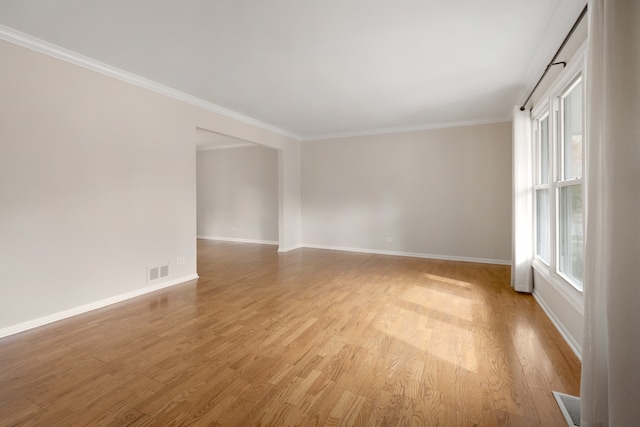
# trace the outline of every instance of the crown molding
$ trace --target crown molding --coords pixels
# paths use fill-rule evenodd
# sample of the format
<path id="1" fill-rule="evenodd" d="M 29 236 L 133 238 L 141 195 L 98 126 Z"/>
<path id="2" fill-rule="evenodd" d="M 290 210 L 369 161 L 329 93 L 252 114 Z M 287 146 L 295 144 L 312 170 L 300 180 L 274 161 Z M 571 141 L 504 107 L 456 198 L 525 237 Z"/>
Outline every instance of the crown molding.
<path id="1" fill-rule="evenodd" d="M 161 84 L 96 60 L 5 26 L 0 25 L 0 39 L 4 40 L 64 61 L 169 97 L 267 131 L 298 141 L 313 141 L 331 139 L 410 132 L 506 122 L 511 120 L 508 116 L 465 121 L 437 123 L 347 132 L 302 136 L 281 128 L 263 122 Z"/>
<path id="2" fill-rule="evenodd" d="M 512 121 L 510 116 L 497 117 L 464 121 L 447 122 L 408 126 L 387 128 L 383 128 L 371 130 L 348 132 L 321 135 L 305 137 L 300 138 L 302 142 L 356 137 L 381 135 L 388 134 L 414 132 L 440 129 L 447 128 L 473 126 L 508 122 Z"/>
<path id="3" fill-rule="evenodd" d="M 279 135 L 294 139 L 298 141 L 302 139 L 300 136 L 288 131 L 252 118 L 161 84 L 88 57 L 0 24 L 0 39 L 4 40 L 64 61 L 140 87 L 192 105 Z"/>

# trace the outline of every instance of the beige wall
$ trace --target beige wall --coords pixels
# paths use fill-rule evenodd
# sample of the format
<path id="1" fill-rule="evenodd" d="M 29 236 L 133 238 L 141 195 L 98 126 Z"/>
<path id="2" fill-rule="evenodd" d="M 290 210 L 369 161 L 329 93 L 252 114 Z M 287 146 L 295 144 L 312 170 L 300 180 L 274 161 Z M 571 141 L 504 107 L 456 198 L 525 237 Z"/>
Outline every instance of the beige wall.
<path id="1" fill-rule="evenodd" d="M 279 187 L 295 188 L 281 196 L 279 202 L 280 220 L 286 216 L 289 220 L 280 230 L 280 236 L 289 248 L 300 244 L 300 201 L 295 189 L 299 184 L 298 142 L 273 133 L 5 41 L 0 41 L 0 198 L 0 335 L 4 335 L 144 291 L 154 284 L 147 281 L 147 268 L 169 263 L 169 276 L 159 281 L 168 284 L 196 277 L 196 164 L 195 131 L 199 127 L 276 148 L 283 159 L 278 165 Z"/>
<path id="2" fill-rule="evenodd" d="M 175 101 L 8 43 L 0 42 L 0 56 L 4 59 L 0 71 L 0 139 L 1 143 L 0 166 L 0 257 L 2 264 L 0 275 L 0 327 L 6 326 L 96 301 L 146 286 L 146 268 L 171 263 L 169 280 L 194 275 L 196 267 L 194 234 L 195 200 L 195 151 L 189 140 L 193 138 L 193 128 L 176 114 Z M 176 265 L 177 257 L 185 258 L 185 264 Z"/>
<path id="3" fill-rule="evenodd" d="M 278 237 L 281 251 L 299 247 L 302 241 L 310 244 L 469 259 L 508 260 L 510 255 L 510 124 L 500 124 L 302 143 L 295 140 L 1 40 L 0 94 L 0 336 L 55 316 L 148 289 L 147 267 L 170 264 L 169 284 L 193 277 L 196 273 L 196 171 L 195 128 L 199 127 L 277 149 Z M 304 195 L 304 223 L 302 219 L 301 191 Z"/>
<path id="4" fill-rule="evenodd" d="M 366 136 L 302 143 L 302 189 L 303 221 L 302 238 L 305 245 L 400 253 L 411 253 L 445 258 L 508 262 L 511 255 L 511 123 L 500 123 L 397 134 Z"/>
<path id="5" fill-rule="evenodd" d="M 197 152 L 197 236 L 212 238 L 226 238 L 267 242 L 278 242 L 278 154 L 276 150 L 258 146 L 210 150 Z"/>

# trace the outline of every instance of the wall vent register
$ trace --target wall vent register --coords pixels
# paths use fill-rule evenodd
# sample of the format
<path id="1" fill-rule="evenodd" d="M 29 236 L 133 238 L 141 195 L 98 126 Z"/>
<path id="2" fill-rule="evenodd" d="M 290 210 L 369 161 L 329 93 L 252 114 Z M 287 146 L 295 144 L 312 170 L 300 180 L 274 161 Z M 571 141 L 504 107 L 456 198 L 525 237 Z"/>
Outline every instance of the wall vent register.
<path id="1" fill-rule="evenodd" d="M 148 268 L 148 281 L 153 281 L 162 278 L 167 277 L 169 274 L 169 265 L 165 265 L 157 267 L 152 267 Z"/>

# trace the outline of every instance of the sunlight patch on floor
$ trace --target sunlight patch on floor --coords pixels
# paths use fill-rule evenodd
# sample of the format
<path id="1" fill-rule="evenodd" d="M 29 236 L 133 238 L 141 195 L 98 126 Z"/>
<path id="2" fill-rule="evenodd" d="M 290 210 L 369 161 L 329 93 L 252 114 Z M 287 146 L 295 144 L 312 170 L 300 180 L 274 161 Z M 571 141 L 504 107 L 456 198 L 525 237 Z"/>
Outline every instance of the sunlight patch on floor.
<path id="1" fill-rule="evenodd" d="M 417 286 L 413 286 L 404 291 L 399 297 L 405 301 L 422 306 L 434 311 L 469 322 L 472 321 L 472 310 L 473 306 L 467 298 L 458 296 L 436 289 Z"/>
<path id="2" fill-rule="evenodd" d="M 452 285 L 465 290 L 470 290 L 472 285 L 468 282 L 461 281 L 442 276 L 430 274 L 428 273 L 424 273 L 423 276 L 427 279 L 434 282 L 438 282 L 449 285 Z"/>
<path id="3" fill-rule="evenodd" d="M 382 314 L 374 324 L 377 330 L 402 341 L 422 351 L 473 373 L 479 373 L 478 355 L 474 343 L 474 337 L 470 322 L 464 322 L 468 327 L 458 325 L 458 320 L 452 317 L 450 321 L 438 320 L 426 315 L 422 315 L 410 310 L 402 309 L 393 316 Z"/>

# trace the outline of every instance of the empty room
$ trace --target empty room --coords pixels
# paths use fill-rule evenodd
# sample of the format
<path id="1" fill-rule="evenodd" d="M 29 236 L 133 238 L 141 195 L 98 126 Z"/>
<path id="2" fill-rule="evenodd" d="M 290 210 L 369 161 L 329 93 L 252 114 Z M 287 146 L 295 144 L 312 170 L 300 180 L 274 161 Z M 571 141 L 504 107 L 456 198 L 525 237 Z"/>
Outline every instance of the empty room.
<path id="1" fill-rule="evenodd" d="M 640 3 L 632 0 L 447 1 L 142 0 L 138 1 L 2 0 L 0 8 L 0 426 L 200 425 L 205 426 L 301 425 L 388 426 L 635 426 L 640 418 L 640 333 L 640 193 L 636 190 L 640 179 Z"/>

